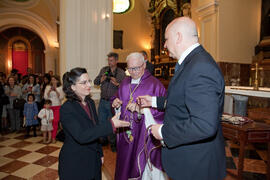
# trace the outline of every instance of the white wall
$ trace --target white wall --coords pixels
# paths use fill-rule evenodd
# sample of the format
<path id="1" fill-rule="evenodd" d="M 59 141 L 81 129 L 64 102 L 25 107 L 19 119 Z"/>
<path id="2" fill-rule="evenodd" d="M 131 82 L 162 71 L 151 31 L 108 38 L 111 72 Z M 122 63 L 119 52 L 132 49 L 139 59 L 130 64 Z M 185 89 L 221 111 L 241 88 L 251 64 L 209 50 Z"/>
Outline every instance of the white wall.
<path id="1" fill-rule="evenodd" d="M 219 3 L 219 47 L 220 51 L 219 56 L 219 61 L 233 62 L 246 63 L 251 63 L 252 60 L 252 56 L 254 56 L 254 50 L 255 46 L 259 43 L 260 38 L 261 6 L 261 0 L 221 0 Z"/>
<path id="2" fill-rule="evenodd" d="M 251 63 L 252 60 L 252 56 L 254 56 L 254 47 L 259 43 L 260 33 L 261 4 L 261 0 L 192 0 L 192 17 L 196 22 L 198 26 L 200 37 L 200 42 L 206 49 L 214 57 L 216 61 L 239 63 Z"/>
<path id="3" fill-rule="evenodd" d="M 114 49 L 114 53 L 115 52 L 119 53 L 119 61 L 121 62 L 125 62 L 125 60 L 128 54 L 132 52 L 137 51 L 145 50 L 148 54 L 150 57 L 151 39 L 152 29 L 150 12 L 149 14 L 147 11 L 147 7 L 145 7 L 145 2 L 141 2 L 145 0 L 136 0 L 135 3 L 134 10 L 133 8 L 130 12 L 123 14 L 114 14 L 114 18 L 113 27 L 114 30 L 123 30 L 123 49 Z"/>

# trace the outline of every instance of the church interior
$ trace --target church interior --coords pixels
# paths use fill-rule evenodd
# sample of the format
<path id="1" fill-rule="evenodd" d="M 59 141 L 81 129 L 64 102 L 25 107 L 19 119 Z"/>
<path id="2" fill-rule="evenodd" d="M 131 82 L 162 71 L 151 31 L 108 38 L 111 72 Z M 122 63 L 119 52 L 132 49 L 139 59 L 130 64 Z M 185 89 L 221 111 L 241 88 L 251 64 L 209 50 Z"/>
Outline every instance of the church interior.
<path id="1" fill-rule="evenodd" d="M 270 0 L 264 0 L 115 0 L 111 1 L 105 0 L 0 0 L 0 74 L 1 85 L 5 86 L 6 81 L 10 74 L 17 75 L 19 80 L 27 82 L 28 73 L 35 74 L 37 80 L 43 83 L 44 75 L 50 73 L 61 77 L 65 72 L 75 67 L 83 67 L 87 69 L 90 78 L 94 80 L 102 67 L 107 65 L 107 54 L 111 51 L 119 54 L 118 66 L 124 70 L 127 66 L 125 57 L 132 52 L 144 51 L 148 54 L 149 60 L 154 66 L 154 76 L 160 80 L 167 89 L 173 74 L 176 60 L 169 57 L 164 47 L 166 26 L 176 17 L 185 16 L 189 17 L 196 22 L 200 43 L 212 56 L 220 67 L 226 83 L 224 113 L 243 116 L 247 120 L 260 125 L 245 128 L 243 123 L 240 128 L 237 123 L 229 122 L 223 126 L 225 142 L 227 173 L 225 180 L 243 179 L 250 180 L 261 180 L 270 178 L 270 128 Z M 58 156 L 63 143 L 59 140 L 54 143 L 42 144 L 42 133 L 37 130 L 37 137 L 25 138 L 25 131 L 23 127 L 20 132 L 9 131 L 8 114 L 3 112 L 1 116 L 0 157 L 0 179 L 39 179 L 58 179 Z M 115 165 L 117 152 L 112 152 L 110 146 L 103 146 L 104 156 L 105 161 L 102 167 L 102 178 L 110 180 L 114 178 Z M 100 88 L 92 84 L 91 91 L 92 97 L 95 101 L 97 106 L 100 98 Z"/>

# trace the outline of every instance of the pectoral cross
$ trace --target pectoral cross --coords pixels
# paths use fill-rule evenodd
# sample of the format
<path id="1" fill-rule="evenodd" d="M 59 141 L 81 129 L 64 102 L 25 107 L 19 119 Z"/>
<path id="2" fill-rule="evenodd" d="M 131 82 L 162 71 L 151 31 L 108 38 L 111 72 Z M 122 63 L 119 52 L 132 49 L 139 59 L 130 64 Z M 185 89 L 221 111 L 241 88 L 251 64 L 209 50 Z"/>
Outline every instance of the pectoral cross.
<path id="1" fill-rule="evenodd" d="M 129 99 L 128 104 L 129 104 L 133 102 L 133 97 L 131 93 Z M 127 111 L 127 107 L 126 105 L 126 109 Z"/>

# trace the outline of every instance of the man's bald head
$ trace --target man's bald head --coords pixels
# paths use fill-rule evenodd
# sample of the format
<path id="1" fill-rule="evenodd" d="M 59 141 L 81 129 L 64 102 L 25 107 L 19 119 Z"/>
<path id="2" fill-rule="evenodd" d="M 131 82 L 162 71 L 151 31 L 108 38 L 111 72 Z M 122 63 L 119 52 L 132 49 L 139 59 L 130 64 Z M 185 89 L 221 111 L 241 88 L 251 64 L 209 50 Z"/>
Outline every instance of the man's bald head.
<path id="1" fill-rule="evenodd" d="M 197 42 L 198 42 L 198 35 L 196 26 L 195 22 L 191 19 L 187 17 L 182 17 L 175 19 L 167 26 L 166 31 L 171 31 L 175 33 L 181 32 L 183 36 L 184 39 L 189 41 L 191 40 Z"/>
<path id="2" fill-rule="evenodd" d="M 178 59 L 179 59 L 182 53 L 189 47 L 194 44 L 198 42 L 198 35 L 196 26 L 195 22 L 191 19 L 187 17 L 181 17 L 172 21 L 167 27 L 165 33 L 165 37 L 166 41 L 164 47 L 168 49 L 171 57 Z"/>

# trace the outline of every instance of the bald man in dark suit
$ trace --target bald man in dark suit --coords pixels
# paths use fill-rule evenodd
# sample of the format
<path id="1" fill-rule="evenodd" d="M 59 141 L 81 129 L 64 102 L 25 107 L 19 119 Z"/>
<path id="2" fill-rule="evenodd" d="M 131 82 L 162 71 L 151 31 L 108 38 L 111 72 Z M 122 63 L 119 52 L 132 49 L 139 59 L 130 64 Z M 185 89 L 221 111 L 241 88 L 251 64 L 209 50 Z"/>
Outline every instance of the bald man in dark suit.
<path id="1" fill-rule="evenodd" d="M 155 138 L 164 141 L 164 146 L 162 149 L 162 163 L 165 170 L 170 178 L 177 180 L 181 179 L 186 180 L 222 180 L 226 174 L 226 163 L 224 141 L 221 124 L 220 120 L 223 112 L 224 96 L 224 78 L 218 66 L 215 61 L 211 56 L 198 42 L 198 37 L 195 23 L 190 18 L 184 17 L 173 20 L 167 27 L 165 33 L 165 43 L 164 47 L 168 49 L 170 57 L 178 59 L 175 70 L 174 76 L 169 84 L 167 97 L 158 97 L 142 96 L 137 99 L 142 107 L 152 106 L 161 109 L 165 109 L 164 124 L 156 124 L 151 127 L 151 131 Z"/>

